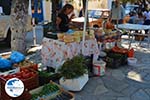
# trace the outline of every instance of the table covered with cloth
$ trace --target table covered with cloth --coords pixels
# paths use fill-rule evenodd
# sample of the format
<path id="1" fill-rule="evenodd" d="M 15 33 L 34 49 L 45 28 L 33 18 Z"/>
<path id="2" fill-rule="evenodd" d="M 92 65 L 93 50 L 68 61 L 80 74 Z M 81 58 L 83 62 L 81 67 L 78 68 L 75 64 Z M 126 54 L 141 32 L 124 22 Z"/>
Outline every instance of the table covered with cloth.
<path id="1" fill-rule="evenodd" d="M 65 60 L 69 58 L 71 59 L 73 57 L 77 55 L 81 54 L 82 50 L 82 42 L 76 42 L 68 43 L 62 42 L 58 40 L 54 40 L 49 38 L 43 38 L 42 44 L 42 48 L 41 52 L 42 62 L 44 65 L 45 66 L 49 66 L 55 68 L 56 68 L 62 65 Z M 95 57 L 98 57 L 99 53 L 100 53 L 98 47 L 98 45 L 95 39 L 90 39 L 92 40 L 85 40 L 84 46 L 84 50 L 83 55 L 86 56 L 91 56 L 89 55 L 94 54 Z"/>

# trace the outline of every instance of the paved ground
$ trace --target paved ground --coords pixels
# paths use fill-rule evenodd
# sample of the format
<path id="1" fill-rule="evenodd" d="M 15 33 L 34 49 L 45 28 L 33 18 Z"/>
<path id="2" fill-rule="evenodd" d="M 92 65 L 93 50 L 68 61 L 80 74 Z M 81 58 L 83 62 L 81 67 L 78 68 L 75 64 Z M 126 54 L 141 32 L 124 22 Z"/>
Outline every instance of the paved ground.
<path id="1" fill-rule="evenodd" d="M 146 47 L 140 47 L 143 46 L 148 46 L 144 44 L 148 42 L 145 40 L 142 44 L 141 46 L 137 46 L 136 47 L 137 43 L 135 40 L 132 45 L 132 46 L 135 50 L 135 56 L 138 60 L 138 64 L 135 66 L 131 66 L 125 65 L 127 66 L 121 66 L 120 68 L 116 69 L 108 69 L 106 70 L 106 74 L 102 77 L 94 77 L 90 78 L 88 82 L 85 86 L 82 91 L 78 92 L 74 92 L 76 96 L 76 100 L 150 100 L 150 50 Z M 39 63 L 41 62 L 40 54 L 40 50 L 39 50 L 30 58 Z M 122 46 L 127 47 L 128 42 L 124 40 L 122 42 Z"/>
<path id="2" fill-rule="evenodd" d="M 136 48 L 135 49 L 135 56 L 138 60 L 138 64 L 135 66 L 131 66 L 125 65 L 127 66 L 121 66 L 120 68 L 116 69 L 108 69 L 106 70 L 106 74 L 102 77 L 94 77 L 90 78 L 88 82 L 85 86 L 82 91 L 78 92 L 74 92 L 76 96 L 76 100 L 150 100 L 150 50 L 147 48 L 143 47 L 139 47 L 134 46 L 137 45 L 136 41 L 134 41 L 132 47 Z M 33 54 L 29 56 L 28 57 L 35 62 L 40 63 L 41 63 L 40 50 L 40 46 L 37 51 Z M 123 40 L 122 43 L 123 46 L 126 47 L 128 42 Z M 145 40 L 143 44 L 141 44 L 145 46 L 144 43 L 148 42 Z"/>
<path id="3" fill-rule="evenodd" d="M 127 66 L 121 66 L 120 68 L 116 69 L 108 69 L 106 70 L 106 74 L 102 77 L 94 77 L 90 78 L 88 82 L 85 86 L 82 91 L 78 92 L 75 92 L 76 98 L 76 100 L 150 100 L 150 52 L 148 51 L 143 52 L 139 51 L 136 51 L 135 55 L 138 60 L 138 65 L 136 66 L 131 66 L 125 65 Z M 31 59 L 33 59 L 39 63 L 40 63 L 40 53 L 38 50 L 37 53 L 32 56 Z"/>

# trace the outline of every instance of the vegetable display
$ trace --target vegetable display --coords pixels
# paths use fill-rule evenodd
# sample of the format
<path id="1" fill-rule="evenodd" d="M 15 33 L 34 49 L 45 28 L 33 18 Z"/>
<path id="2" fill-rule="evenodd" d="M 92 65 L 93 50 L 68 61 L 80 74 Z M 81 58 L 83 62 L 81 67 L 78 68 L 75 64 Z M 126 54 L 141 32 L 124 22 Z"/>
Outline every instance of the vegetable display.
<path id="1" fill-rule="evenodd" d="M 56 98 L 50 99 L 53 100 L 70 100 L 74 97 L 72 95 L 64 91 L 61 91 L 63 92 L 55 97 Z"/>
<path id="2" fill-rule="evenodd" d="M 1 75 L 0 77 L 5 78 L 3 79 L 8 80 L 12 78 L 20 78 L 18 79 L 24 80 L 35 76 L 36 74 L 36 73 L 31 71 L 27 69 L 23 69 L 19 72 L 14 74 L 6 75 L 8 76 Z"/>
<path id="3" fill-rule="evenodd" d="M 71 92 L 68 92 L 64 90 L 55 83 L 51 81 L 50 83 L 46 84 L 45 85 L 38 88 L 32 91 L 29 92 L 33 95 L 32 96 L 31 100 L 70 100 L 75 97 L 74 96 Z"/>
<path id="4" fill-rule="evenodd" d="M 38 70 L 38 65 L 28 60 L 24 60 L 24 61 L 17 63 L 14 64 L 15 67 L 26 68 L 31 68 L 35 70 Z"/>
<path id="5" fill-rule="evenodd" d="M 70 79 L 77 78 L 85 74 L 86 72 L 87 74 L 87 69 L 85 64 L 85 60 L 83 56 L 79 55 L 81 56 L 76 56 L 71 59 L 68 59 L 62 66 L 59 70 L 62 76 L 66 79 Z"/>
<path id="6" fill-rule="evenodd" d="M 59 91 L 59 87 L 57 85 L 53 84 L 49 83 L 51 84 L 45 84 L 42 89 L 39 93 L 36 93 L 32 95 L 32 99 L 30 100 L 42 100 L 37 98 L 44 98 L 42 99 L 46 98 L 44 97 L 48 95 L 56 92 Z"/>

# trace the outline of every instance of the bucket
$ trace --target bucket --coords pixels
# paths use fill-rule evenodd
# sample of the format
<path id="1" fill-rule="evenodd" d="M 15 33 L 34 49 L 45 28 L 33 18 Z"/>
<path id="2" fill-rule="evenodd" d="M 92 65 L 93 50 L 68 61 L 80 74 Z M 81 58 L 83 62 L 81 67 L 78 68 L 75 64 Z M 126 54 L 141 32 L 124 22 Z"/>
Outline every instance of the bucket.
<path id="1" fill-rule="evenodd" d="M 105 74 L 106 62 L 105 62 L 101 60 L 99 61 L 93 61 L 93 74 L 97 76 L 103 76 Z"/>
<path id="2" fill-rule="evenodd" d="M 128 65 L 132 66 L 136 65 L 137 61 L 137 59 L 132 57 L 130 57 L 126 60 L 128 61 Z"/>

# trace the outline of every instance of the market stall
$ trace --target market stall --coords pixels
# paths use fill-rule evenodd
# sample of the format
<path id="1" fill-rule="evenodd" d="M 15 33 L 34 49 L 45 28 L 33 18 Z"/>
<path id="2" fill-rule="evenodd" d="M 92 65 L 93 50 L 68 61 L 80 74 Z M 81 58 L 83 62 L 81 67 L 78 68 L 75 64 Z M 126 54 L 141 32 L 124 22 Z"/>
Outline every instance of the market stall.
<path id="1" fill-rule="evenodd" d="M 77 55 L 81 54 L 82 44 L 82 42 L 78 42 L 66 43 L 58 40 L 54 40 L 49 38 L 44 38 L 42 44 L 42 48 L 41 52 L 42 62 L 45 66 L 49 66 L 55 68 L 56 68 L 62 65 L 64 61 Z M 88 39 L 90 40 L 85 40 L 84 46 L 84 50 L 83 55 L 86 56 L 90 56 L 91 54 L 95 54 L 93 55 L 98 56 L 100 52 L 99 51 L 97 43 L 98 42 L 94 39 Z"/>
<path id="2" fill-rule="evenodd" d="M 75 98 L 73 93 L 67 91 L 58 84 L 52 81 L 52 79 L 54 79 L 53 75 L 52 77 L 52 72 L 45 73 L 48 71 L 44 70 L 39 70 L 38 65 L 26 58 L 26 56 L 17 51 L 13 51 L 12 53 L 5 55 L 1 55 L 0 60 L 0 79 L 1 89 L 0 87 L 1 94 L 0 96 L 1 100 L 19 100 L 23 99 L 30 100 L 40 100 L 38 99 L 45 100 L 55 99 L 60 100 L 74 100 Z M 41 82 L 42 81 L 45 83 L 41 84 Z M 16 90 L 18 91 L 20 92 L 16 92 Z M 5 88 L 9 87 L 8 88 L 8 89 Z M 58 73 L 57 76 L 58 78 Z M 10 91 L 9 89 L 10 86 Z M 55 76 L 55 80 L 56 78 Z"/>

